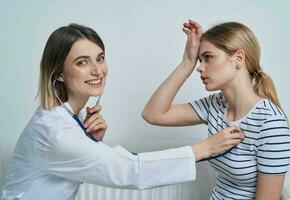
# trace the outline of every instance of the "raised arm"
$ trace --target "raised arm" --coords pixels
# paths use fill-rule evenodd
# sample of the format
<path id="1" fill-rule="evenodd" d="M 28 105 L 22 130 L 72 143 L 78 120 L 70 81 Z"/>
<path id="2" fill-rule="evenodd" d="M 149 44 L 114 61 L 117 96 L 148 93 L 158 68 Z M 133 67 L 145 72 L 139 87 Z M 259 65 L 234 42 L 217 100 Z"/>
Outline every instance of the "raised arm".
<path id="1" fill-rule="evenodd" d="M 198 58 L 198 54 L 200 42 L 202 31 L 201 26 L 196 22 L 190 20 L 183 24 L 183 30 L 187 36 L 187 40 L 182 62 L 181 62 L 171 74 L 160 86 L 155 92 L 150 99 L 144 109 L 142 115 L 144 119 L 148 122 L 152 124 L 170 126 L 183 125 L 181 126 L 188 125 L 198 124 L 203 123 L 198 117 L 194 110 L 188 104 L 184 104 L 172 105 L 172 102 L 178 91 L 185 81 L 191 74 L 195 68 Z"/>

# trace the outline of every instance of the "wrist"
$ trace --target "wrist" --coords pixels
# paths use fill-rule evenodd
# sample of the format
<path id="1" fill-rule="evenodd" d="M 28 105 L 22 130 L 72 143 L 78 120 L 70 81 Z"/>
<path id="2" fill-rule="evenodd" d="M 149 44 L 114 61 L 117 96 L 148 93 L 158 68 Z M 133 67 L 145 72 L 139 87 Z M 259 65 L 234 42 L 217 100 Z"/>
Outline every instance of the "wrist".
<path id="1" fill-rule="evenodd" d="M 189 77 L 192 73 L 195 68 L 195 63 L 194 65 L 191 61 L 185 60 L 181 60 L 183 61 L 179 64 L 179 68 L 183 71 L 184 74 L 185 72 L 186 77 Z"/>
<path id="2" fill-rule="evenodd" d="M 181 63 L 180 62 L 180 67 L 181 65 L 183 69 L 187 70 L 188 76 L 192 73 L 195 68 L 197 62 L 195 61 L 191 61 L 187 59 L 183 59 Z"/>
<path id="3" fill-rule="evenodd" d="M 206 141 L 205 141 L 198 143 L 194 144 L 191 146 L 195 156 L 196 161 L 198 161 L 205 158 L 209 157 L 211 154 L 210 149 L 207 144 Z"/>
<path id="4" fill-rule="evenodd" d="M 182 65 L 186 67 L 194 69 L 197 62 L 198 61 L 193 61 L 189 59 L 183 58 L 181 64 Z"/>

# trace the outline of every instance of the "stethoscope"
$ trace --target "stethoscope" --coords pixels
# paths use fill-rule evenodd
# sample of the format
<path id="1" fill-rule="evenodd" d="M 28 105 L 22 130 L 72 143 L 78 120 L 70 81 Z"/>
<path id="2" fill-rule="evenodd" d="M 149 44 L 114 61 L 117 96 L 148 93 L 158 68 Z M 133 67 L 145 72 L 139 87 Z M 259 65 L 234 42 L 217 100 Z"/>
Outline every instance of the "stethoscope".
<path id="1" fill-rule="evenodd" d="M 61 105 L 66 111 L 78 124 L 84 132 L 86 135 L 88 137 L 94 141 L 96 142 L 100 142 L 91 134 L 86 132 L 86 130 L 83 124 L 80 120 L 77 114 L 74 113 L 68 108 L 67 107 L 61 100 L 58 96 L 55 90 L 55 85 L 56 79 L 55 79 L 53 83 L 53 88 L 54 90 L 53 90 L 56 97 Z M 101 97 L 102 96 L 99 96 L 97 101 L 96 104 L 97 105 L 99 105 Z"/>

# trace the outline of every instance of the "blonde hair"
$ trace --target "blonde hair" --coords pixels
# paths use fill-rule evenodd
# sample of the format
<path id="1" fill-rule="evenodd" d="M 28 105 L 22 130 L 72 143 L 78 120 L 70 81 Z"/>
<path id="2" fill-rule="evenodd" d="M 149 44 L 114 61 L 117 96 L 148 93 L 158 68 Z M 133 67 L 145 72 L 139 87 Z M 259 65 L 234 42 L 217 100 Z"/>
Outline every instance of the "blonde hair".
<path id="1" fill-rule="evenodd" d="M 276 91 L 274 84 L 270 76 L 263 72 L 260 65 L 260 48 L 257 39 L 251 30 L 246 26 L 240 23 L 234 22 L 228 22 L 217 25 L 205 32 L 202 36 L 202 38 L 211 43 L 229 55 L 233 55 L 237 50 L 243 50 L 245 54 L 245 61 L 250 77 L 253 82 L 253 88 L 256 94 L 262 98 L 270 99 L 276 106 L 281 107 Z"/>
<path id="2" fill-rule="evenodd" d="M 60 105 L 60 101 L 64 102 L 68 100 L 68 95 L 64 83 L 56 80 L 63 71 L 64 62 L 71 48 L 75 42 L 81 39 L 87 39 L 97 44 L 105 53 L 105 48 L 102 40 L 98 34 L 91 28 L 76 24 L 69 24 L 71 25 L 61 27 L 54 31 L 50 36 L 45 46 L 40 65 L 40 73 L 38 93 L 37 96 L 39 96 L 41 106 L 45 109 L 51 109 L 59 105 Z"/>

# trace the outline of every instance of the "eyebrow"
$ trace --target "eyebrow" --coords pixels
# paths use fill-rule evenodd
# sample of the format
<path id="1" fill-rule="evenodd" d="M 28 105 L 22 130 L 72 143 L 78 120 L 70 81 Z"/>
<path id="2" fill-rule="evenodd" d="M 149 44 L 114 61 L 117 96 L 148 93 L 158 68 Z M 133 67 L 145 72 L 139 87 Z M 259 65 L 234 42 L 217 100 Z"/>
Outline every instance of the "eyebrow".
<path id="1" fill-rule="evenodd" d="M 206 51 L 202 53 L 199 57 L 199 59 L 204 56 L 204 55 L 208 53 L 213 53 L 209 51 Z"/>
<path id="2" fill-rule="evenodd" d="M 82 55 L 77 57 L 72 61 L 74 62 L 79 59 L 83 58 L 87 59 L 91 56 L 84 55 Z M 100 53 L 99 53 L 97 57 L 99 57 L 105 55 L 105 54 L 106 53 L 102 52 Z"/>

